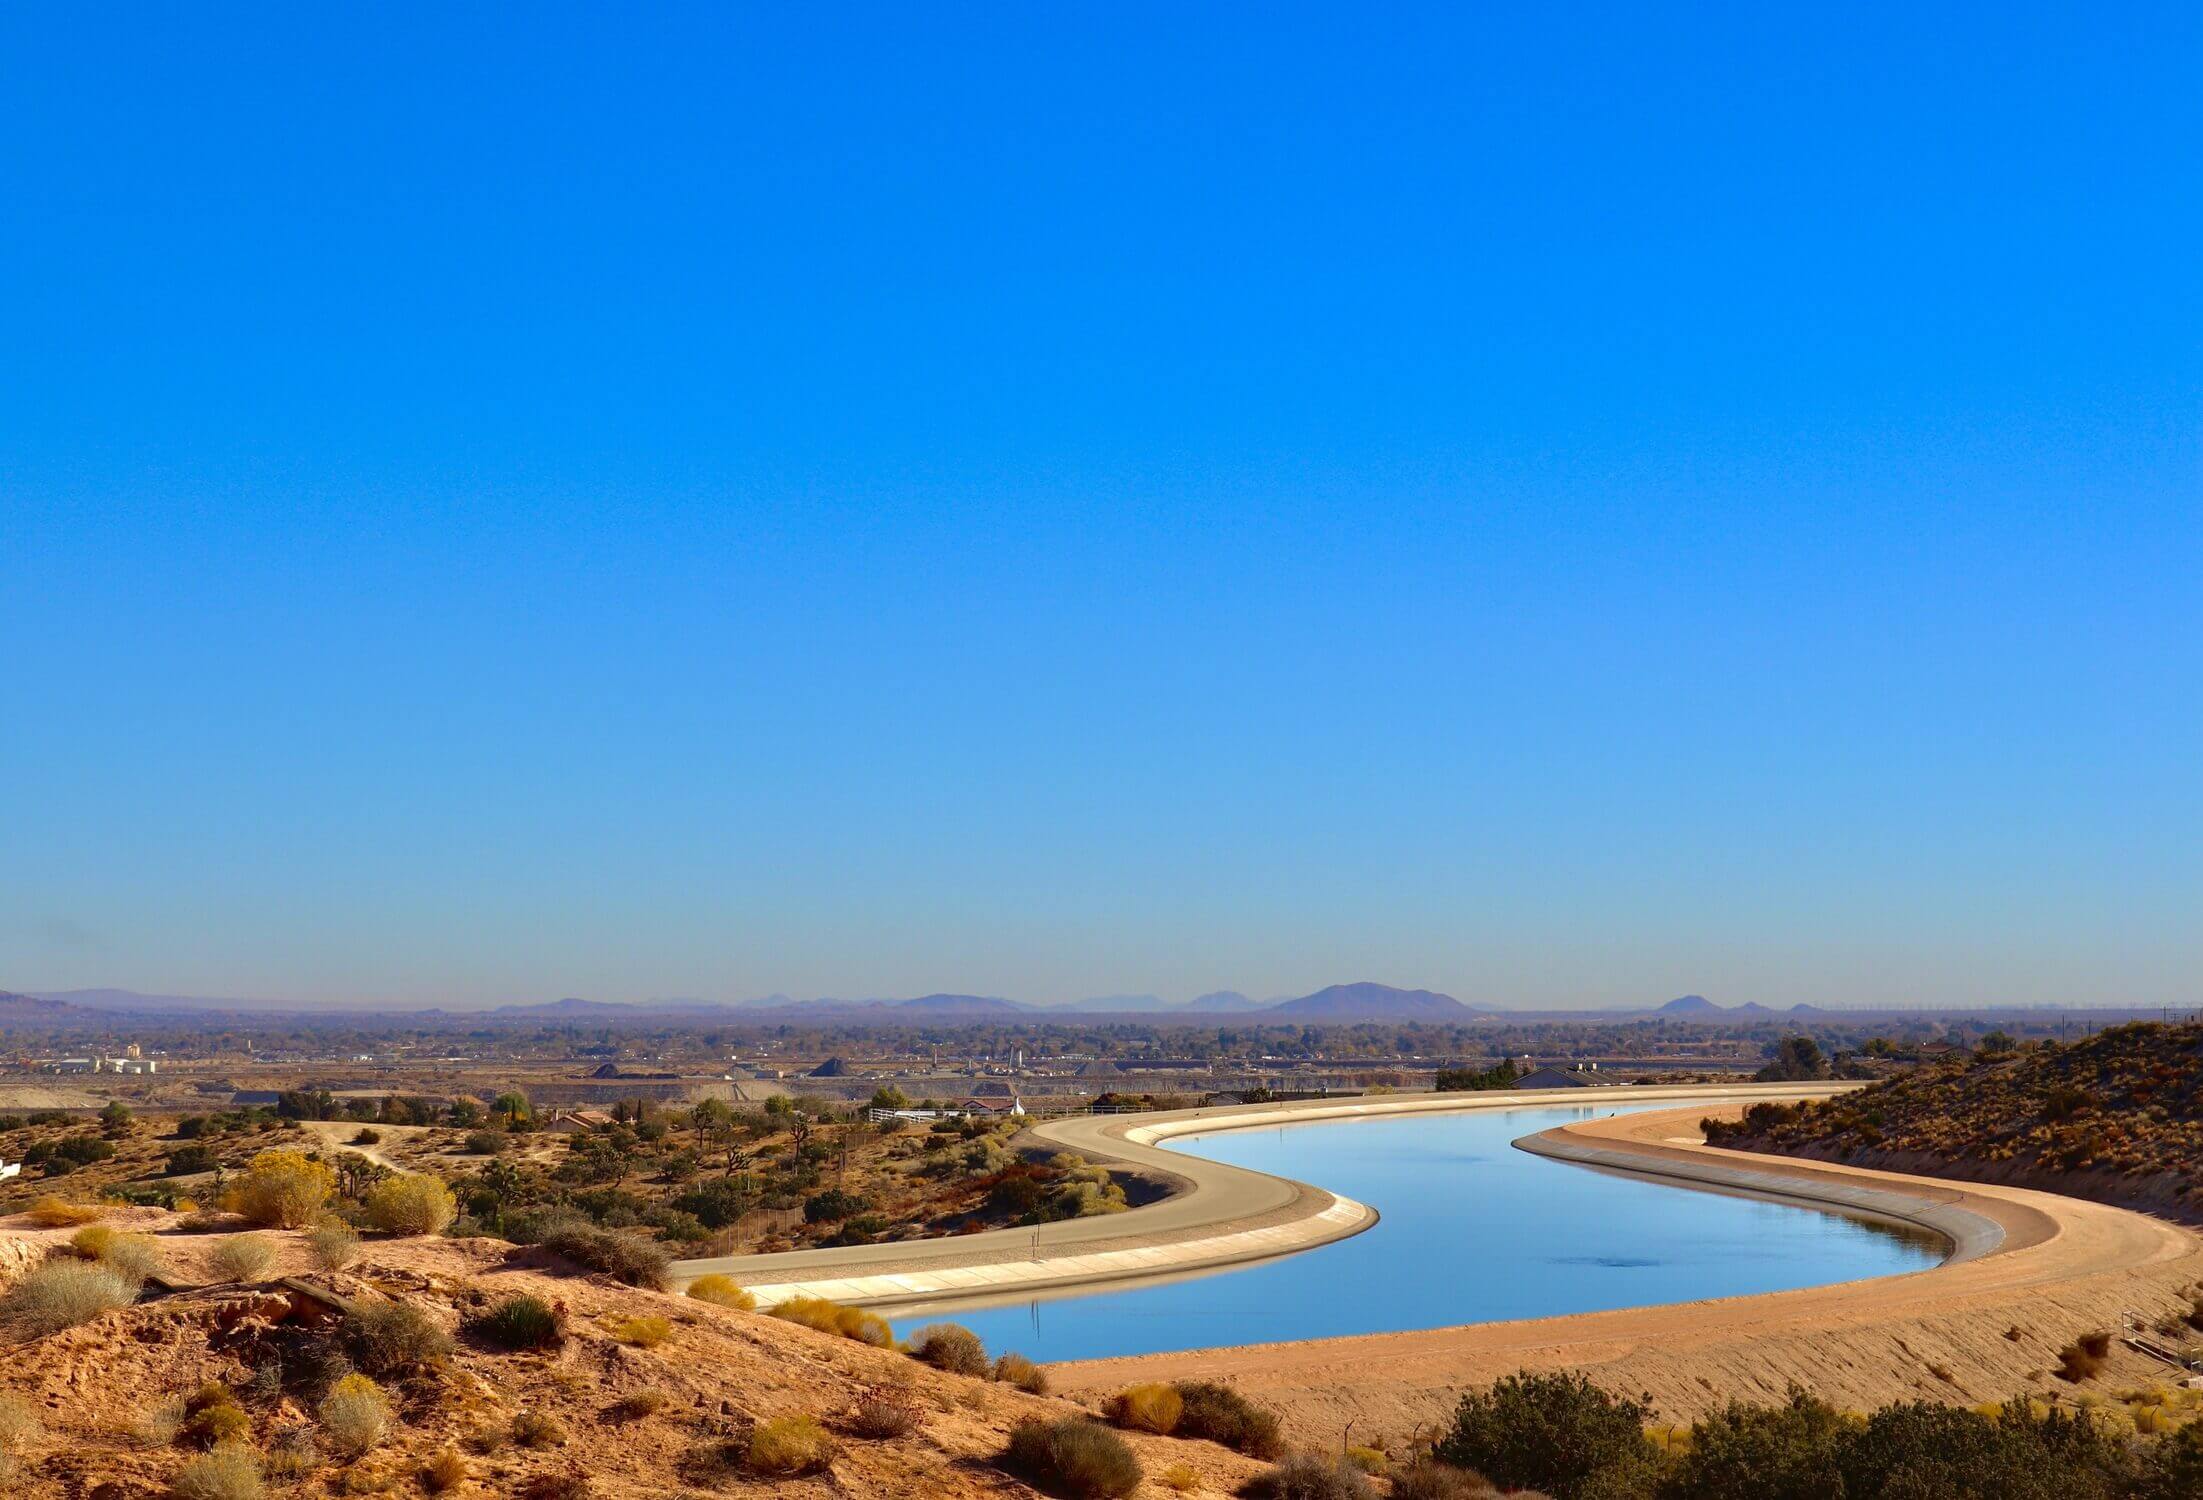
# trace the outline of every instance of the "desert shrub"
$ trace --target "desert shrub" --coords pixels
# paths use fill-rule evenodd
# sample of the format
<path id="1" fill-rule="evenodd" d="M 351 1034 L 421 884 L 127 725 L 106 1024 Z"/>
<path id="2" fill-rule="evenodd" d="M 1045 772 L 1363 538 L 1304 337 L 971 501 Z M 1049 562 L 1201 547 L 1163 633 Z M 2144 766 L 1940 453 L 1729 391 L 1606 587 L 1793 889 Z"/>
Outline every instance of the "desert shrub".
<path id="1" fill-rule="evenodd" d="M 335 1220 L 327 1220 L 316 1226 L 306 1236 L 307 1245 L 314 1264 L 324 1271 L 337 1271 L 352 1263 L 359 1253 L 360 1239 L 350 1226 Z"/>
<path id="2" fill-rule="evenodd" d="M 1175 1430 L 1177 1436 L 1206 1439 L 1260 1459 L 1276 1459 L 1284 1449 L 1279 1420 L 1274 1413 L 1253 1403 L 1227 1384 L 1205 1381 L 1180 1381 L 1173 1386 L 1183 1405 Z"/>
<path id="3" fill-rule="evenodd" d="M 591 1500 L 594 1490 L 587 1476 L 573 1473 L 540 1475 L 530 1479 L 517 1492 L 519 1500 Z"/>
<path id="4" fill-rule="evenodd" d="M 168 1493 L 172 1500 L 260 1500 L 264 1493 L 259 1467 L 253 1455 L 242 1447 L 228 1446 L 197 1457 L 186 1463 L 171 1480 Z"/>
<path id="5" fill-rule="evenodd" d="M 457 1449 L 447 1444 L 430 1457 L 423 1466 L 421 1477 L 424 1487 L 433 1493 L 441 1493 L 458 1488 L 468 1478 L 469 1466 Z"/>
<path id="6" fill-rule="evenodd" d="M 83 1259 L 96 1261 L 120 1233 L 108 1224 L 94 1223 L 86 1226 L 70 1237 L 69 1245 L 71 1251 Z"/>
<path id="7" fill-rule="evenodd" d="M 2203 1421 L 2195 1421 L 2152 1444 L 2141 1462 L 2135 1492 L 2139 1500 L 2189 1500 L 2203 1492 Z"/>
<path id="8" fill-rule="evenodd" d="M 343 1347 L 359 1370 L 376 1377 L 404 1376 L 447 1356 L 452 1343 L 445 1331 L 415 1305 L 398 1302 L 363 1302 L 346 1318 L 342 1330 Z"/>
<path id="9" fill-rule="evenodd" d="M 617 1420 L 632 1421 L 644 1419 L 663 1409 L 669 1400 L 665 1392 L 655 1388 L 643 1388 L 627 1394 L 614 1403 L 610 1410 Z"/>
<path id="10" fill-rule="evenodd" d="M 1384 1476 L 1390 1468 L 1390 1458 L 1382 1449 L 1362 1446 L 1349 1446 L 1344 1449 L 1342 1458 L 1365 1475 Z"/>
<path id="11" fill-rule="evenodd" d="M 523 1447 L 532 1449 L 561 1446 L 569 1439 L 566 1429 L 556 1417 L 546 1413 L 524 1409 L 513 1417 L 510 1430 L 513 1441 Z"/>
<path id="12" fill-rule="evenodd" d="M 382 1138 L 380 1132 L 370 1127 L 363 1127 L 352 1136 L 351 1145 L 372 1145 L 379 1144 Z"/>
<path id="13" fill-rule="evenodd" d="M 817 1471 L 830 1461 L 834 1450 L 833 1438 L 816 1420 L 808 1416 L 790 1416 L 760 1423 L 751 1432 L 745 1455 L 745 1463 L 754 1472 L 766 1475 L 791 1475 Z"/>
<path id="14" fill-rule="evenodd" d="M 1376 1491 L 1361 1470 L 1343 1459 L 1333 1461 L 1297 1454 L 1244 1484 L 1237 1493 L 1253 1500 L 1374 1500 Z"/>
<path id="15" fill-rule="evenodd" d="M 389 1400 L 370 1377 L 355 1373 L 341 1378 L 320 1405 L 317 1413 L 323 1435 L 336 1453 L 349 1457 L 364 1453 L 382 1441 L 388 1431 L 392 1415 Z"/>
<path id="16" fill-rule="evenodd" d="M 436 1176 L 424 1174 L 395 1174 L 376 1183 L 365 1199 L 366 1220 L 373 1228 L 398 1236 L 434 1235 L 449 1225 L 458 1210 L 452 1190 Z"/>
<path id="17" fill-rule="evenodd" d="M 1157 1482 L 1165 1488 L 1180 1493 L 1190 1493 L 1200 1487 L 1200 1476 L 1191 1467 L 1183 1463 L 1173 1463 L 1155 1476 Z"/>
<path id="18" fill-rule="evenodd" d="M 294 1149 L 275 1149 L 258 1152 L 249 1167 L 223 1195 L 223 1207 L 257 1225 L 298 1229 L 312 1223 L 335 1187 L 335 1174 L 328 1166 Z"/>
<path id="19" fill-rule="evenodd" d="M 1077 1500 L 1131 1495 L 1141 1483 L 1142 1471 L 1134 1452 L 1117 1434 L 1090 1419 L 1075 1417 L 1052 1422 L 1026 1420 L 1013 1428 L 1001 1465 L 1045 1490 Z"/>
<path id="20" fill-rule="evenodd" d="M 496 1155 L 505 1150 L 511 1143 L 511 1138 L 502 1131 L 479 1130 L 469 1133 L 465 1138 L 464 1144 L 466 1152 L 476 1155 Z"/>
<path id="21" fill-rule="evenodd" d="M 225 1442 L 242 1441 L 250 1436 L 252 1421 L 229 1388 L 220 1382 L 208 1382 L 185 1401 L 182 1434 L 208 1449 Z"/>
<path id="22" fill-rule="evenodd" d="M 1110 1396 L 1104 1403 L 1104 1413 L 1111 1422 L 1120 1427 L 1166 1435 L 1176 1430 L 1184 1408 L 1183 1398 L 1175 1387 L 1160 1383 L 1148 1383 L 1129 1387 Z"/>
<path id="23" fill-rule="evenodd" d="M 1793 1387 L 1785 1405 L 1770 1408 L 1733 1402 L 1697 1422 L 1689 1446 L 1670 1467 L 1659 1493 L 1674 1500 L 1818 1500 L 1827 1493 L 1827 1476 L 1835 1471 L 1849 1427 L 1834 1407 Z"/>
<path id="24" fill-rule="evenodd" d="M 88 1321 L 103 1313 L 133 1305 L 138 1289 L 129 1279 L 106 1267 L 76 1260 L 53 1260 L 28 1272 L 0 1300 L 0 1327 L 17 1339 L 39 1338 Z"/>
<path id="25" fill-rule="evenodd" d="M 1846 1434 L 1835 1473 L 1846 1494 L 1873 1496 L 1997 1496 L 2004 1500 L 2087 1500 L 2119 1493 L 2125 1488 L 2113 1479 L 2122 1467 L 2123 1451 L 2085 1416 L 2070 1417 L 2055 1412 L 2040 1420 L 2016 1405 L 1994 1420 L 1972 1411 L 1922 1402 L 1880 1408 L 1858 1430 Z"/>
<path id="26" fill-rule="evenodd" d="M 162 1170 L 166 1176 L 180 1176 L 212 1171 L 219 1167 L 219 1159 L 212 1147 L 194 1142 L 180 1147 L 166 1154 Z"/>
<path id="27" fill-rule="evenodd" d="M 531 1294 L 518 1294 L 506 1298 L 485 1313 L 468 1321 L 465 1326 L 468 1333 L 498 1347 L 513 1350 L 557 1348 L 564 1341 L 566 1316 L 559 1308 L 542 1298 Z"/>
<path id="28" fill-rule="evenodd" d="M 2101 1331 L 2083 1335 L 2059 1351 L 2059 1377 L 2070 1383 L 2077 1383 L 2099 1374 L 2108 1358 L 2110 1335 Z"/>
<path id="29" fill-rule="evenodd" d="M 612 1326 L 611 1333 L 620 1342 L 638 1347 L 654 1349 L 667 1342 L 672 1336 L 672 1327 L 668 1319 L 652 1316 L 640 1316 L 621 1320 Z"/>
<path id="30" fill-rule="evenodd" d="M 961 1375 L 984 1377 L 990 1369 L 982 1341 L 968 1329 L 956 1324 L 945 1323 L 926 1326 L 913 1336 L 908 1351 L 912 1357 L 940 1369 Z"/>
<path id="31" fill-rule="evenodd" d="M 1650 1411 L 1648 1403 L 1611 1395 L 1574 1371 L 1543 1374 L 1517 1373 L 1462 1398 L 1451 1430 L 1434 1450 L 1438 1459 L 1480 1471 L 1502 1488 L 1537 1487 L 1571 1500 L 1594 1472 L 1608 1467 L 1648 1461 L 1652 1451 L 1642 1429 Z"/>
<path id="32" fill-rule="evenodd" d="M 1024 1355 L 1014 1352 L 1006 1352 L 995 1361 L 991 1374 L 993 1380 L 1011 1385 L 1030 1394 L 1044 1395 L 1048 1388 L 1048 1379 L 1044 1369 Z"/>
<path id="33" fill-rule="evenodd" d="M 604 1229 L 580 1219 L 561 1219 L 544 1226 L 537 1242 L 547 1250 L 581 1266 L 608 1274 L 626 1284 L 652 1289 L 664 1288 L 671 1257 L 660 1244 L 634 1231 Z"/>
<path id="34" fill-rule="evenodd" d="M 264 1458 L 264 1471 L 272 1477 L 301 1478 L 320 1466 L 321 1456 L 311 1431 L 303 1427 L 295 1427 L 279 1434 L 269 1446 Z"/>
<path id="35" fill-rule="evenodd" d="M 1481 1474 L 1425 1458 L 1392 1476 L 1392 1500 L 1490 1500 L 1497 1492 Z"/>
<path id="36" fill-rule="evenodd" d="M 878 1440 L 901 1437 L 913 1431 L 919 1424 L 919 1416 L 912 1398 L 905 1393 L 876 1387 L 864 1393 L 857 1402 L 848 1420 L 849 1430 L 857 1436 Z"/>
<path id="37" fill-rule="evenodd" d="M 147 1280 L 164 1274 L 166 1269 L 160 1245 L 152 1235 L 138 1233 L 116 1235 L 97 1258 L 102 1265 L 140 1286 Z"/>
<path id="38" fill-rule="evenodd" d="M 275 1247 L 266 1237 L 255 1234 L 243 1234 L 228 1237 L 215 1247 L 210 1259 L 218 1276 L 224 1280 L 235 1282 L 250 1282 L 258 1279 L 274 1261 Z"/>
<path id="39" fill-rule="evenodd" d="M 103 1217 L 103 1210 L 98 1207 L 67 1202 L 54 1195 L 44 1195 L 37 1199 L 25 1213 L 36 1226 L 47 1228 L 58 1228 L 92 1223 Z"/>
<path id="40" fill-rule="evenodd" d="M 744 1311 L 755 1310 L 756 1298 L 729 1277 L 715 1273 L 702 1276 L 691 1283 L 686 1290 L 687 1296 L 720 1306 Z"/>
<path id="41" fill-rule="evenodd" d="M 825 1298 L 797 1297 L 776 1305 L 770 1309 L 771 1316 L 882 1348 L 892 1347 L 893 1339 L 889 1325 L 876 1315 L 858 1309 L 843 1307 Z"/>

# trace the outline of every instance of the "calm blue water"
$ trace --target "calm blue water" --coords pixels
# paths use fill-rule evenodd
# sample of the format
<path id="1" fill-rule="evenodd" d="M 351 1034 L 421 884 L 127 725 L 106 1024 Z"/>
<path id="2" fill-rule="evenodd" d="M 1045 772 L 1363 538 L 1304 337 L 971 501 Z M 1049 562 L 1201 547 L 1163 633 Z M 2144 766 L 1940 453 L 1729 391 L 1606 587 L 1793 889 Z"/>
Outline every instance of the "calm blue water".
<path id="1" fill-rule="evenodd" d="M 1050 1361 L 1525 1318 L 1791 1289 L 1924 1268 L 1939 1261 L 1943 1247 L 1934 1238 L 1807 1209 L 1658 1185 L 1549 1161 L 1512 1148 L 1513 1139 L 1557 1124 L 1618 1112 L 1610 1107 L 1535 1107 L 1418 1118 L 1299 1125 L 1173 1141 L 1193 1154 L 1319 1184 L 1379 1208 L 1380 1224 L 1348 1240 L 1286 1258 L 1191 1279 L 990 1308 L 943 1302 L 897 1318 L 897 1333 L 952 1315 L 994 1348 Z"/>

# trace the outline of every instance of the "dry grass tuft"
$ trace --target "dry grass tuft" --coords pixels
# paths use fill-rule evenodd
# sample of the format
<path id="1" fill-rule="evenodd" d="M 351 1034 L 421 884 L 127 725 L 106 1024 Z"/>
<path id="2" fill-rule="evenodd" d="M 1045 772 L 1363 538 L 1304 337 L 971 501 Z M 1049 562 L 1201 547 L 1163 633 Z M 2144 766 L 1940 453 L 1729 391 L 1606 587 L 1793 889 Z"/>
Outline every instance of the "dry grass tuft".
<path id="1" fill-rule="evenodd" d="M 215 1272 L 225 1280 L 242 1283 L 257 1281 L 273 1262 L 275 1255 L 275 1245 L 263 1235 L 242 1234 L 228 1237 L 215 1247 L 211 1259 Z"/>
<path id="2" fill-rule="evenodd" d="M 747 1466 L 755 1473 L 772 1476 L 784 1476 L 814 1472 L 826 1466 L 836 1449 L 832 1437 L 814 1418 L 807 1416 L 789 1416 L 758 1424 L 751 1432 L 745 1456 Z"/>
<path id="3" fill-rule="evenodd" d="M 812 1297 L 797 1297 L 776 1305 L 769 1310 L 771 1316 L 882 1348 L 892 1348 L 893 1338 L 889 1325 L 876 1315 L 859 1309 L 843 1307 L 827 1299 Z"/>
<path id="4" fill-rule="evenodd" d="M 720 1274 L 708 1274 L 698 1278 L 688 1286 L 686 1293 L 688 1297 L 735 1310 L 750 1311 L 756 1308 L 756 1298 L 731 1278 Z"/>
<path id="5" fill-rule="evenodd" d="M 30 1271 L 0 1299 L 0 1327 L 19 1340 L 37 1338 L 90 1321 L 104 1313 L 133 1305 L 139 1288 L 127 1278 L 106 1267 L 78 1260 L 52 1260 Z"/>
<path id="6" fill-rule="evenodd" d="M 1183 1399 L 1171 1384 L 1149 1383 L 1130 1387 L 1108 1398 L 1104 1406 L 1105 1415 L 1115 1425 L 1129 1429 L 1167 1435 L 1175 1431 L 1183 1412 Z"/>
<path id="7" fill-rule="evenodd" d="M 512 1440 L 523 1447 L 534 1449 L 562 1446 L 569 1440 L 565 1426 L 550 1414 L 525 1409 L 515 1415 L 511 1424 Z"/>
<path id="8" fill-rule="evenodd" d="M 195 1458 L 183 1466 L 170 1482 L 169 1495 L 172 1500 L 261 1500 L 264 1491 L 258 1463 L 249 1450 L 230 1445 Z"/>
<path id="9" fill-rule="evenodd" d="M 468 1478 L 469 1468 L 463 1456 L 453 1447 L 447 1444 L 428 1459 L 423 1468 L 421 1476 L 423 1486 L 433 1493 L 441 1493 L 458 1488 Z"/>
<path id="10" fill-rule="evenodd" d="M 622 1343 L 641 1348 L 654 1349 L 664 1344 L 672 1337 L 671 1323 L 663 1317 L 645 1316 L 628 1318 L 615 1323 L 610 1330 L 613 1336 Z"/>
<path id="11" fill-rule="evenodd" d="M 993 1380 L 1010 1385 L 1029 1394 L 1044 1395 L 1048 1389 L 1048 1379 L 1044 1368 L 1017 1352 L 1006 1352 L 995 1361 L 991 1374 Z"/>
<path id="12" fill-rule="evenodd" d="M 325 1271 L 338 1271 L 351 1264 L 359 1255 L 360 1239 L 356 1232 L 340 1221 L 330 1220 L 317 1225 L 305 1238 L 313 1264 Z"/>
<path id="13" fill-rule="evenodd" d="M 35 1226 L 46 1228 L 58 1228 L 93 1223 L 104 1217 L 104 1210 L 95 1206 L 72 1203 L 50 1194 L 38 1198 L 24 1214 Z"/>
<path id="14" fill-rule="evenodd" d="M 389 1430 L 392 1416 L 389 1400 L 370 1377 L 352 1373 L 339 1381 L 317 1409 L 322 1431 L 334 1452 L 349 1457 L 364 1453 L 381 1442 Z"/>

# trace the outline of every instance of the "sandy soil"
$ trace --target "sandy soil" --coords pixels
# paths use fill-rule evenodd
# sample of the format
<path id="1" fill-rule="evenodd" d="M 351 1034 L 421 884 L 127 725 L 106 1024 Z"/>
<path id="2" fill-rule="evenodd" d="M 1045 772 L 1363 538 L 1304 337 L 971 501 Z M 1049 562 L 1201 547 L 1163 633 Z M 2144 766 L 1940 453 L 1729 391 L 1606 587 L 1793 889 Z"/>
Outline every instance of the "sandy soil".
<path id="1" fill-rule="evenodd" d="M 1053 1367 L 1059 1388 L 1091 1396 L 1143 1379 L 1221 1376 L 1280 1408 L 1302 1441 L 1334 1440 L 1350 1420 L 1357 1435 L 1401 1436 L 1447 1419 L 1461 1390 L 1517 1369 L 1579 1367 L 1610 1387 L 1648 1394 L 1670 1420 L 1693 1418 L 1728 1397 L 1776 1399 L 1795 1381 L 1842 1405 L 1864 1408 L 1906 1398 L 1976 1403 L 2022 1392 L 2070 1396 L 2075 1390 L 2052 1376 L 2058 1350 L 2085 1331 L 2118 1328 L 2130 1312 L 2149 1322 L 2187 1307 L 2187 1294 L 2203 1279 L 2203 1236 L 2132 1211 L 2027 1189 L 1967 1184 L 1715 1150 L 1689 1142 L 1703 1106 L 1565 1126 L 1567 1138 L 1656 1155 L 1710 1157 L 1796 1177 L 1865 1181 L 1959 1204 L 1998 1220 L 2007 1235 L 1999 1250 L 1970 1262 L 1907 1275 L 1766 1295 L 1548 1319 L 1075 1363 Z M 2117 1348 L 2100 1388 L 2162 1380 L 2166 1369 Z"/>

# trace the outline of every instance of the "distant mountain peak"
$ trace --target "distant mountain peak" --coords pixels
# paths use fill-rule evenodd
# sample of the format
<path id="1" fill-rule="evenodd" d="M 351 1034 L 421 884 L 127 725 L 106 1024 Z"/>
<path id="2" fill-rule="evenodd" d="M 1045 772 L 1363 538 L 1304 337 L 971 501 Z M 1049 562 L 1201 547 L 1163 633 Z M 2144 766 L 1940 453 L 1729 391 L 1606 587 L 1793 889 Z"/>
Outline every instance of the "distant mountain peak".
<path id="1" fill-rule="evenodd" d="M 1265 1014 L 1343 1019 L 1461 1019 L 1473 1013 L 1471 1008 L 1450 996 L 1427 990 L 1407 990 L 1372 981 L 1360 981 L 1332 985 L 1308 995 L 1285 1001 L 1265 1009 Z"/>
<path id="2" fill-rule="evenodd" d="M 1658 1007 L 1658 1014 L 1712 1014 L 1724 1012 L 1725 1008 L 1712 1002 L 1701 995 L 1689 994 L 1672 1000 Z"/>

